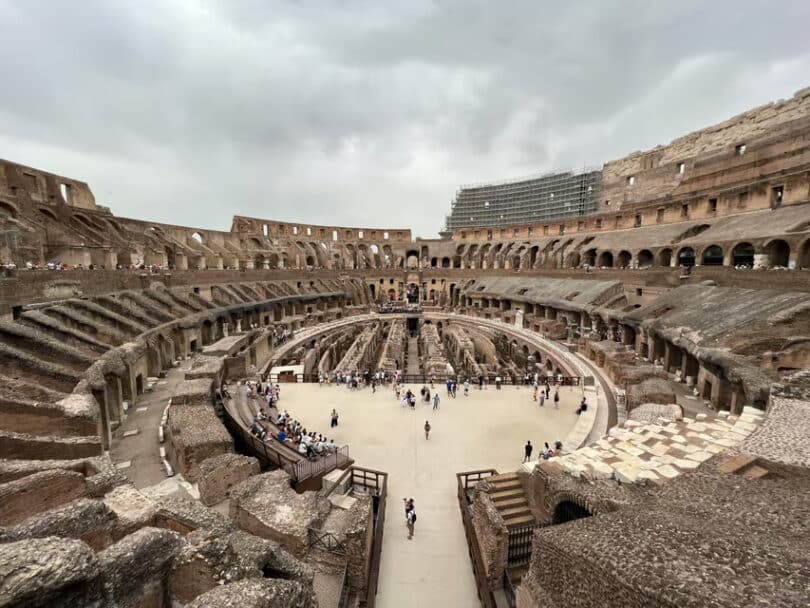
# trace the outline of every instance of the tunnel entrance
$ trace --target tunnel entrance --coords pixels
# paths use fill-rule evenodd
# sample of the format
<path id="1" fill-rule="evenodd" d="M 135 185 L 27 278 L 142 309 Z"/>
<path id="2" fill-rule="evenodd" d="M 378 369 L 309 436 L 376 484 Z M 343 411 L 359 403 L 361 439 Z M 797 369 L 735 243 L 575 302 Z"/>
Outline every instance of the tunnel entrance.
<path id="1" fill-rule="evenodd" d="M 419 319 L 416 317 L 412 317 L 407 319 L 407 329 L 409 337 L 417 337 L 419 334 Z"/>
<path id="2" fill-rule="evenodd" d="M 589 517 L 592 515 L 589 510 L 572 501 L 565 500 L 559 503 L 556 507 L 553 514 L 552 523 L 555 525 L 569 522 L 578 519 Z"/>

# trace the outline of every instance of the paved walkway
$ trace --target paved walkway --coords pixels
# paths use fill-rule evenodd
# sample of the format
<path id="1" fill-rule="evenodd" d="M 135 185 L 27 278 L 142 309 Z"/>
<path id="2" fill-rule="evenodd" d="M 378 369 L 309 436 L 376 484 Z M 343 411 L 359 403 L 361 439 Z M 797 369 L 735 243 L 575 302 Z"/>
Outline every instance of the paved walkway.
<path id="1" fill-rule="evenodd" d="M 167 478 L 161 462 L 159 451 L 161 445 L 158 440 L 158 429 L 165 408 L 175 388 L 184 381 L 184 375 L 190 366 L 190 361 L 183 361 L 181 365 L 167 371 L 166 377 L 154 381 L 153 389 L 142 394 L 134 406 L 130 406 L 127 418 L 116 432 L 112 442 L 111 459 L 123 470 L 135 487 L 141 489 L 161 483 Z"/>
<path id="2" fill-rule="evenodd" d="M 506 387 L 499 391 L 492 387 L 483 391 L 474 389 L 466 399 L 460 391 L 455 400 L 446 396 L 443 386 L 436 384 L 441 399 L 440 410 L 435 414 L 430 406 L 419 402 L 415 412 L 398 404 L 390 386 L 371 393 L 370 389 L 351 390 L 344 387 L 312 384 L 283 384 L 281 405 L 313 431 L 330 433 L 329 414 L 334 406 L 340 414 L 340 426 L 334 430 L 334 439 L 339 445 L 347 443 L 358 465 L 389 472 L 389 495 L 377 607 L 384 608 L 476 607 L 478 602 L 456 495 L 456 472 L 492 467 L 504 472 L 516 470 L 521 465 L 524 445 L 529 438 L 535 446 L 535 457 L 545 441 L 550 443 L 565 436 L 575 423 L 581 390 L 563 387 L 560 410 L 548 406 L 541 408 L 531 400 L 531 389 Z M 407 541 L 401 500 L 412 496 L 416 502 L 418 518 L 415 538 Z M 423 426 L 428 418 L 433 428 L 429 441 L 425 440 Z M 408 385 L 417 395 L 421 385 Z"/>

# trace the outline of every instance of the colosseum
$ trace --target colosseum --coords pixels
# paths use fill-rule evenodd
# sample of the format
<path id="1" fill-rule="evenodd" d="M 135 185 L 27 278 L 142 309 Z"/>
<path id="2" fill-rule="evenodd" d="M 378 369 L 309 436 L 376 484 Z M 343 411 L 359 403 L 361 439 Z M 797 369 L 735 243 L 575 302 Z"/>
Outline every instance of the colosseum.
<path id="1" fill-rule="evenodd" d="M 301 224 L 237 215 L 225 231 L 123 218 L 97 203 L 88 183 L 0 160 L 0 308 L 0 369 L 0 606 L 165 608 L 431 606 L 641 608 L 808 606 L 810 597 L 810 88 L 656 147 L 607 162 L 595 172 L 560 173 L 459 188 L 441 239 L 414 238 L 409 228 Z"/>

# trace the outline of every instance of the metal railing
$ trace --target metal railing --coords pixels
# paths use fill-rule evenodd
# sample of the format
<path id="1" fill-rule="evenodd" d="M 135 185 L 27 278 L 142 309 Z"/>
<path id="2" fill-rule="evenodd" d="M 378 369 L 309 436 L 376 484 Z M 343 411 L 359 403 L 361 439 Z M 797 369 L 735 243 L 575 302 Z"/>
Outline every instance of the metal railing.
<path id="1" fill-rule="evenodd" d="M 476 583 L 478 597 L 483 608 L 497 608 L 496 600 L 489 586 L 483 561 L 480 553 L 479 546 L 472 521 L 471 508 L 471 499 L 470 494 L 478 482 L 492 475 L 496 475 L 497 471 L 493 469 L 487 469 L 457 473 L 457 487 L 459 506 L 461 513 L 471 562 Z"/>
<path id="2" fill-rule="evenodd" d="M 542 525 L 538 523 L 530 524 L 509 529 L 508 534 L 507 568 L 509 568 L 526 565 L 531 559 L 533 537 L 534 531 Z"/>
<path id="3" fill-rule="evenodd" d="M 348 566 L 345 566 L 340 589 L 338 596 L 339 598 L 337 608 L 349 608 L 350 590 L 349 582 L 348 577 Z"/>
<path id="4" fill-rule="evenodd" d="M 504 595 L 508 604 L 512 608 L 516 608 L 516 604 L 515 589 L 510 576 L 509 575 L 508 570 L 504 570 L 503 577 L 503 585 Z"/>
<path id="5" fill-rule="evenodd" d="M 345 544 L 336 537 L 333 533 L 313 528 L 308 528 L 308 548 L 320 548 L 336 555 L 343 556 L 347 555 L 347 550 Z"/>
<path id="6" fill-rule="evenodd" d="M 285 468 L 293 480 L 297 482 L 314 477 L 323 475 L 335 469 L 350 464 L 351 460 L 349 456 L 349 445 L 344 445 L 335 452 L 318 458 L 315 460 L 302 460 L 286 465 Z"/>
<path id="7" fill-rule="evenodd" d="M 377 594 L 380 570 L 387 496 L 387 482 L 388 474 L 383 472 L 364 468 L 352 467 L 352 485 L 362 487 L 374 492 L 373 496 L 374 516 L 374 534 L 369 572 L 369 577 L 365 602 L 366 608 L 374 608 Z"/>

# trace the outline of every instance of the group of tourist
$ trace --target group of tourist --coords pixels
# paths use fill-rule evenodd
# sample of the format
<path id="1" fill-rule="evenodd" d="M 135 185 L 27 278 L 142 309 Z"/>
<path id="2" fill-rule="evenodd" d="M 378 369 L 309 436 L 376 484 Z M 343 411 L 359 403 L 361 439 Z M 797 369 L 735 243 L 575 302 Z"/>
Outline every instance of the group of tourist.
<path id="1" fill-rule="evenodd" d="M 288 411 L 278 409 L 280 398 L 280 385 L 268 382 L 264 384 L 261 380 L 255 381 L 249 380 L 245 382 L 244 389 L 246 398 L 256 406 L 256 413 L 249 429 L 251 434 L 263 442 L 272 441 L 274 438 L 264 423 L 273 421 L 270 411 L 274 410 L 278 411 L 274 422 L 276 430 L 275 438 L 278 442 L 287 444 L 309 460 L 336 453 L 338 449 L 335 440 L 315 431 L 310 431 L 297 420 L 292 417 Z M 224 386 L 218 391 L 224 399 L 231 399 L 231 395 Z M 333 408 L 332 415 L 332 428 L 337 427 L 338 414 Z"/>
<path id="2" fill-rule="evenodd" d="M 347 372 L 338 370 L 333 372 L 322 372 L 318 374 L 318 380 L 320 385 L 344 385 L 349 388 L 354 389 L 358 389 L 363 386 L 372 388 L 372 392 L 376 392 L 376 387 L 391 381 L 392 377 L 390 373 L 380 370 L 373 372 L 366 370 L 362 372 L 358 370 Z"/>
<path id="3" fill-rule="evenodd" d="M 554 448 L 550 447 L 548 442 L 544 442 L 544 447 L 538 456 L 538 460 L 548 460 L 556 455 L 559 455 L 562 449 L 562 442 L 558 440 L 555 443 Z M 534 447 L 529 439 L 524 447 L 524 457 L 523 462 L 531 462 Z"/>

